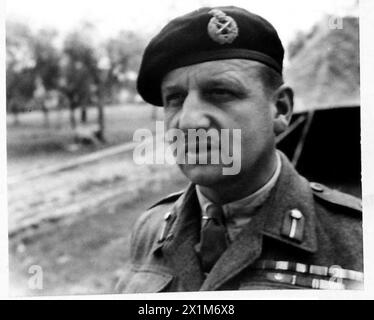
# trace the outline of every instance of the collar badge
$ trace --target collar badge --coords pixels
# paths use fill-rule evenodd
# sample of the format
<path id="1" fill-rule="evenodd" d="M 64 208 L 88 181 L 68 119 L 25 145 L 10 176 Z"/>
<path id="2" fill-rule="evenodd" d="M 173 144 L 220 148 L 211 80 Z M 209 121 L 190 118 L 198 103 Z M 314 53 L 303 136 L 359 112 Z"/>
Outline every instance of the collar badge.
<path id="1" fill-rule="evenodd" d="M 231 17 L 227 15 L 222 11 L 217 9 L 213 9 L 209 11 L 209 14 L 213 15 L 208 24 L 208 33 L 212 40 L 221 44 L 232 43 L 238 35 L 238 27 L 236 21 Z"/>

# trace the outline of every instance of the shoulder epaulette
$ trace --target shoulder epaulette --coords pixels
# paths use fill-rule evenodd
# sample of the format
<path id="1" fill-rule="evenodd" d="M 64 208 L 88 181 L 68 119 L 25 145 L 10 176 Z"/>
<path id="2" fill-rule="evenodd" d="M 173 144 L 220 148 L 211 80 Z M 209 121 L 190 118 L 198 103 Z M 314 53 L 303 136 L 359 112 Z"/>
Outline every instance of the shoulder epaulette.
<path id="1" fill-rule="evenodd" d="M 163 204 L 175 201 L 182 195 L 185 190 L 180 190 L 180 191 L 173 193 L 170 194 L 160 200 L 148 208 L 149 209 L 153 208 L 161 204 Z"/>
<path id="2" fill-rule="evenodd" d="M 346 207 L 353 209 L 357 211 L 362 212 L 362 200 L 356 197 L 328 187 L 319 183 L 311 182 L 310 186 L 315 196 L 327 202 Z"/>

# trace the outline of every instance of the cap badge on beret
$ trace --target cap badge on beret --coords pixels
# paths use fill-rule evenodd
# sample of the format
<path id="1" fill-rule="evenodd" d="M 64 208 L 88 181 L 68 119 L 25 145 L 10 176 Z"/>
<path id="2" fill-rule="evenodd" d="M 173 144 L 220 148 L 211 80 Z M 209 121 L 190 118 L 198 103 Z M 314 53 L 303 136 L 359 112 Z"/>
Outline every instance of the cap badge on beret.
<path id="1" fill-rule="evenodd" d="M 208 24 L 207 30 L 209 35 L 212 40 L 221 44 L 232 43 L 238 35 L 238 27 L 236 21 L 230 16 L 226 15 L 223 11 L 216 9 L 209 10 L 209 14 L 213 15 Z"/>

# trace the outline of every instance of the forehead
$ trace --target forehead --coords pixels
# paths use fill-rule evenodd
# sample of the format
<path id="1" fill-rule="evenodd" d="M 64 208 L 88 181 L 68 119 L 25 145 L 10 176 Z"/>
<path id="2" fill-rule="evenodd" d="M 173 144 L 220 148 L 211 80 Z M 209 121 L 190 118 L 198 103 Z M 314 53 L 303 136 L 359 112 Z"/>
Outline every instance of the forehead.
<path id="1" fill-rule="evenodd" d="M 161 88 L 164 90 L 171 86 L 180 85 L 198 84 L 208 81 L 220 80 L 225 81 L 236 82 L 239 84 L 244 85 L 249 82 L 252 82 L 259 79 L 259 67 L 261 63 L 255 61 L 240 59 L 230 59 L 224 60 L 210 61 L 175 69 L 166 74 L 162 82 Z"/>

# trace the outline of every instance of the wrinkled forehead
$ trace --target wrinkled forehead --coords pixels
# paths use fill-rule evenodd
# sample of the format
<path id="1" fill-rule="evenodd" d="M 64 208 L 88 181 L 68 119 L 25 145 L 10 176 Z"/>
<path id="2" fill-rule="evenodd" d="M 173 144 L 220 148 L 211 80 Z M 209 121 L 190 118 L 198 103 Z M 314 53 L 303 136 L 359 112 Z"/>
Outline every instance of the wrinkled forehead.
<path id="1" fill-rule="evenodd" d="M 259 69 L 262 64 L 256 61 L 241 59 L 229 59 L 223 60 L 210 61 L 201 63 L 178 68 L 171 71 L 166 74 L 162 81 L 161 89 L 163 91 L 172 86 L 180 86 L 190 84 L 196 84 L 208 81 L 225 81 L 236 82 L 239 84 L 244 84 L 250 80 L 258 79 L 259 75 Z"/>

